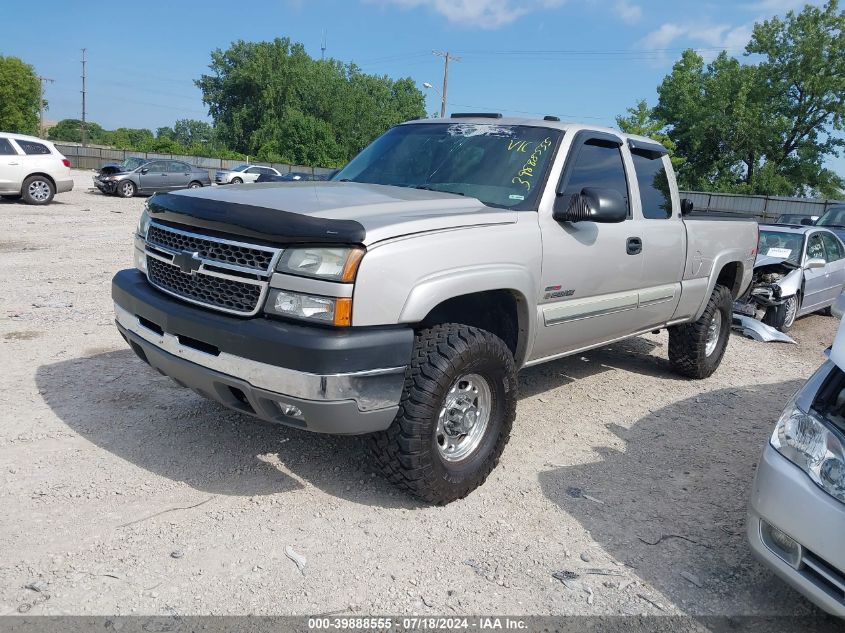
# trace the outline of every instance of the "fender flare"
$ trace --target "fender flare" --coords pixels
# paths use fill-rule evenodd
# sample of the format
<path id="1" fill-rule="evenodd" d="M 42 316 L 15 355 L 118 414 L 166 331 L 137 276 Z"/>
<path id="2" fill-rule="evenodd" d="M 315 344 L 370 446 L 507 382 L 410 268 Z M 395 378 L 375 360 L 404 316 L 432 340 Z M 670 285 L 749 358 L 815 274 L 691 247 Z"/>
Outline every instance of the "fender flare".
<path id="1" fill-rule="evenodd" d="M 456 297 L 494 290 L 503 290 L 513 292 L 516 298 L 521 337 L 524 331 L 525 341 L 520 340 L 518 346 L 522 359 L 517 359 L 518 366 L 527 358 L 534 341 L 536 319 L 530 313 L 537 294 L 534 278 L 526 268 L 516 265 L 482 265 L 441 271 L 425 277 L 418 281 L 411 290 L 400 313 L 399 323 L 420 323 L 436 307 L 443 302 Z"/>
<path id="2" fill-rule="evenodd" d="M 696 321 L 701 317 L 714 290 L 720 273 L 726 265 L 733 264 L 737 264 L 739 268 L 740 285 L 737 296 L 739 296 L 745 289 L 742 284 L 742 279 L 745 274 L 746 265 L 744 261 L 744 256 L 733 250 L 720 254 L 715 258 L 711 267 L 707 287 L 700 306 L 691 321 Z M 733 294 L 733 287 L 730 289 Z"/>

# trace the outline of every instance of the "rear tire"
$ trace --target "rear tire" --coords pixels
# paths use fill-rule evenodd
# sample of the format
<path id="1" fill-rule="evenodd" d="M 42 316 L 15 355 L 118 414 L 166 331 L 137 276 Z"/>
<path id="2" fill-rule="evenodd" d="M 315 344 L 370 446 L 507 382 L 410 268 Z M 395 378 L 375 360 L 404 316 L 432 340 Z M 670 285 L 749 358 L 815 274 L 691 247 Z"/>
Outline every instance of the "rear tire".
<path id="1" fill-rule="evenodd" d="M 24 180 L 22 187 L 22 197 L 25 203 L 33 205 L 44 205 L 48 204 L 53 200 L 55 193 L 55 188 L 52 182 L 47 178 L 43 176 L 36 175 L 31 176 Z"/>
<path id="2" fill-rule="evenodd" d="M 708 377 L 717 369 L 723 357 L 730 336 L 733 300 L 730 291 L 725 286 L 717 285 L 714 290 L 701 317 L 695 322 L 669 327 L 669 360 L 674 371 L 689 378 L 700 379 Z"/>
<path id="3" fill-rule="evenodd" d="M 766 324 L 782 332 L 787 332 L 794 324 L 799 306 L 798 297 L 796 294 L 787 299 L 784 303 L 776 306 L 772 306 L 768 308 L 762 320 Z"/>
<path id="4" fill-rule="evenodd" d="M 204 185 L 198 181 L 193 181 L 189 184 L 189 188 L 192 189 L 200 188 Z"/>
<path id="5" fill-rule="evenodd" d="M 130 180 L 126 180 L 124 181 L 118 182 L 115 188 L 114 195 L 124 198 L 131 198 L 135 196 L 137 191 L 137 188 L 134 183 Z"/>
<path id="6" fill-rule="evenodd" d="M 367 441 L 378 468 L 388 480 L 426 502 L 441 505 L 464 497 L 483 483 L 497 463 L 509 437 L 516 411 L 517 380 L 513 356 L 503 341 L 490 332 L 460 324 L 443 324 L 421 330 L 416 334 L 412 362 L 406 371 L 404 388 L 397 417 L 386 431 L 370 435 Z"/>

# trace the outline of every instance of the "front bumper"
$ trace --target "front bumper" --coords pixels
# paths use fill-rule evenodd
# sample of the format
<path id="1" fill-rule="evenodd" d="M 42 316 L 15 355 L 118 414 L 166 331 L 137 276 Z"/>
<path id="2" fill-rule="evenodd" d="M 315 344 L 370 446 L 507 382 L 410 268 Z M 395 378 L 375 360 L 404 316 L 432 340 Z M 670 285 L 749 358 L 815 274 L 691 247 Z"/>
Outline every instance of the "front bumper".
<path id="1" fill-rule="evenodd" d="M 103 193 L 108 194 L 114 193 L 115 189 L 116 189 L 117 181 L 102 181 L 95 177 L 93 179 L 94 186 Z"/>
<path id="2" fill-rule="evenodd" d="M 259 317 L 247 319 L 228 316 L 183 303 L 155 290 L 137 270 L 124 270 L 116 275 L 111 286 L 118 329 L 138 356 L 154 368 L 207 398 L 262 419 L 323 433 L 362 434 L 386 429 L 395 417 L 404 383 L 404 370 L 410 359 L 414 332 L 407 328 L 340 330 L 294 324 Z"/>
<path id="3" fill-rule="evenodd" d="M 754 554 L 786 582 L 825 611 L 840 617 L 845 617 L 845 548 L 841 537 L 845 529 L 845 506 L 814 484 L 806 474 L 767 444 L 760 461 L 753 487 L 748 511 L 747 536 Z M 801 545 L 801 557 L 797 569 L 786 563 L 763 542 L 760 521 L 764 521 L 788 535 Z"/>

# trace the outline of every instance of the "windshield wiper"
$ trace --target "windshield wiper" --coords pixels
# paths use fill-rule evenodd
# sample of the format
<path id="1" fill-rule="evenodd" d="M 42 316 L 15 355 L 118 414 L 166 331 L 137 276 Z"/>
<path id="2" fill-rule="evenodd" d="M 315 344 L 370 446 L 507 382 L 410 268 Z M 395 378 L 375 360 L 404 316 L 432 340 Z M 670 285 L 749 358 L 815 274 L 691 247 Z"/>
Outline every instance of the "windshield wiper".
<path id="1" fill-rule="evenodd" d="M 438 192 L 451 194 L 456 195 L 465 196 L 465 194 L 461 192 L 457 192 L 453 191 L 439 189 L 426 185 L 418 185 L 414 188 L 418 189 Z"/>

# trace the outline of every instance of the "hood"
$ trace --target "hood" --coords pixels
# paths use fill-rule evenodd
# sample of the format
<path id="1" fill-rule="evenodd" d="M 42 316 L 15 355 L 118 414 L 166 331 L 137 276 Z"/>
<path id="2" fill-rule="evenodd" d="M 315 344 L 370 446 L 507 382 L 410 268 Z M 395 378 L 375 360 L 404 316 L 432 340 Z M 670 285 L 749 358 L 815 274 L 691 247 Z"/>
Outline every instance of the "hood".
<path id="1" fill-rule="evenodd" d="M 453 194 L 393 186 L 346 182 L 308 182 L 268 183 L 186 190 L 153 196 L 148 205 L 153 218 L 273 242 L 347 242 L 368 244 L 408 234 L 463 227 L 517 222 L 517 211 L 488 207 L 476 199 Z"/>
<path id="2" fill-rule="evenodd" d="M 119 173 L 123 173 L 129 170 L 124 169 L 122 165 L 118 164 L 107 164 L 100 168 L 99 173 L 103 175 Z"/>
<path id="3" fill-rule="evenodd" d="M 787 257 L 777 257 L 766 255 L 758 255 L 755 261 L 754 267 L 755 269 L 776 264 L 783 264 L 788 267 L 793 268 L 793 269 L 798 267 L 787 261 Z"/>

